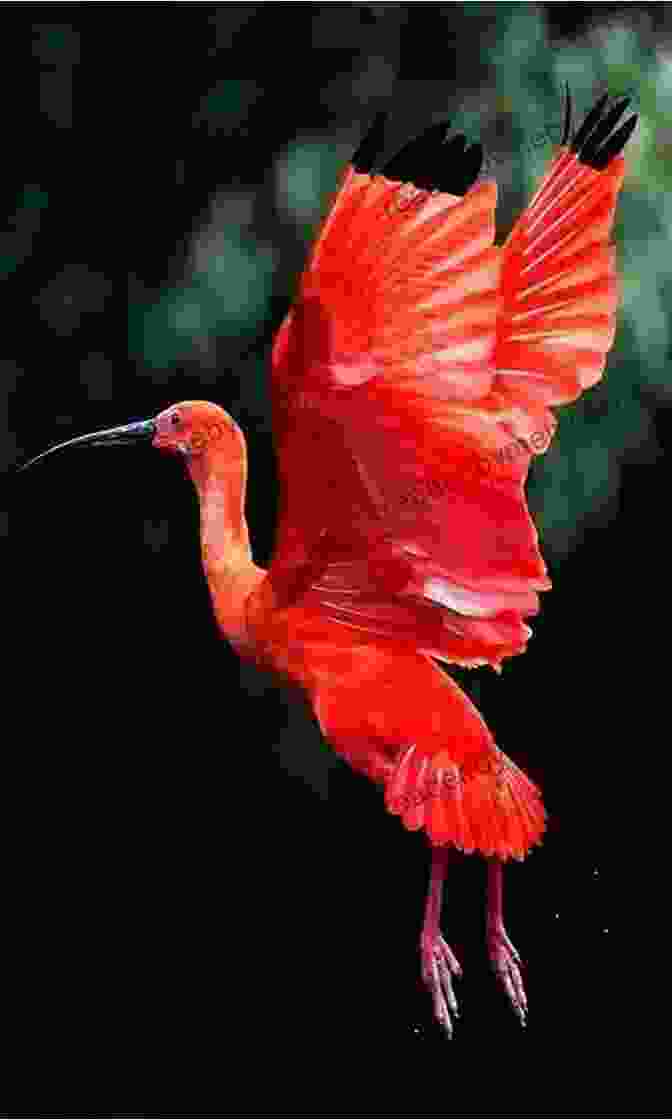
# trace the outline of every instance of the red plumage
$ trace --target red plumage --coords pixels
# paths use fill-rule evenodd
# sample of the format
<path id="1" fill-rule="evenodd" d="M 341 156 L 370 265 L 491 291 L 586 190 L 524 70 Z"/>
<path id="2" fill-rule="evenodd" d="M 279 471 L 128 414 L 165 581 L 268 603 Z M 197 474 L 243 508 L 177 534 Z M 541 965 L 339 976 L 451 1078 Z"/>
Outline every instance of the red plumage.
<path id="1" fill-rule="evenodd" d="M 354 768 L 384 786 L 385 804 L 411 830 L 424 830 L 433 848 L 432 877 L 421 941 L 422 970 L 439 1021 L 450 1035 L 456 1006 L 451 979 L 461 971 L 439 928 L 441 894 L 449 847 L 488 856 L 488 942 L 491 960 L 522 1022 L 527 1007 L 517 956 L 503 926 L 501 863 L 511 857 L 521 859 L 543 836 L 545 815 L 538 789 L 499 749 L 472 703 L 436 663 L 495 667 L 525 649 L 541 592 L 551 587 L 523 492 L 531 457 L 546 451 L 556 427 L 553 407 L 570 402 L 600 379 L 614 335 L 618 293 L 614 255 L 609 239 L 625 164 L 620 154 L 637 118 L 616 126 L 627 101 L 606 109 L 604 97 L 553 162 L 535 197 L 501 249 L 494 246 L 495 183 L 476 182 L 482 152 L 435 125 L 377 173 L 372 169 L 382 140 L 380 119 L 355 155 L 311 253 L 294 307 L 279 331 L 273 352 L 272 390 L 281 490 L 281 514 L 275 555 L 268 573 L 253 564 L 244 512 L 246 458 L 243 434 L 222 409 L 206 402 L 184 402 L 149 420 L 74 440 L 79 444 L 153 437 L 156 446 L 183 454 L 199 494 L 203 561 L 220 629 L 242 656 L 254 659 L 305 690 L 327 740 Z"/>
<path id="2" fill-rule="evenodd" d="M 570 149 L 562 149 L 502 250 L 493 246 L 496 184 L 479 182 L 462 197 L 424 190 L 409 196 L 402 184 L 349 168 L 303 275 L 298 298 L 279 333 L 273 353 L 273 395 L 283 500 L 277 550 L 268 575 L 275 610 L 282 607 L 289 629 L 295 609 L 297 649 L 304 615 L 352 628 L 358 643 L 373 641 L 376 658 L 387 658 L 386 679 L 399 682 L 438 718 L 437 734 L 398 716 L 388 695 L 374 730 L 369 713 L 376 697 L 353 652 L 352 675 L 362 686 L 328 704 L 330 687 L 327 673 L 314 697 L 318 710 L 335 711 L 338 727 L 323 719 L 323 732 L 338 752 L 354 761 L 343 717 L 364 728 L 388 761 L 413 743 L 414 757 L 407 776 L 418 805 L 405 811 L 388 783 L 386 803 L 409 827 L 425 829 L 431 841 L 505 857 L 524 854 L 543 832 L 544 815 L 536 788 L 500 753 L 468 699 L 431 664 L 428 655 L 459 666 L 493 665 L 524 650 L 530 631 L 524 620 L 538 612 L 538 592 L 551 587 L 523 492 L 531 456 L 547 449 L 556 425 L 550 406 L 569 402 L 600 378 L 614 334 L 617 288 L 613 250 L 608 243 L 624 161 L 617 155 L 603 171 L 588 166 Z M 303 684 L 338 632 L 324 625 L 324 651 L 311 648 L 308 669 L 297 655 L 288 672 Z M 433 779 L 444 756 L 460 768 L 460 781 L 446 791 Z M 279 646 L 271 639 L 265 646 L 271 663 Z"/>

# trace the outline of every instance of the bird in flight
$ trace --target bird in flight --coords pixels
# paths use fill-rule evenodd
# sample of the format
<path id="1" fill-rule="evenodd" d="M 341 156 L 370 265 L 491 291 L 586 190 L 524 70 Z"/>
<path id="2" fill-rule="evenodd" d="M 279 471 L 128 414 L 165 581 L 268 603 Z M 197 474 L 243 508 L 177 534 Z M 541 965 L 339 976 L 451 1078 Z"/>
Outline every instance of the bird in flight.
<path id="1" fill-rule="evenodd" d="M 453 981 L 462 971 L 439 926 L 450 849 L 483 855 L 488 865 L 486 922 L 489 957 L 523 1025 L 528 1007 L 518 957 L 503 921 L 502 866 L 510 858 L 522 860 L 543 836 L 546 816 L 539 790 L 497 745 L 477 710 L 442 666 L 501 668 L 502 661 L 524 651 L 531 632 L 526 623 L 550 584 L 523 491 L 531 458 L 546 451 L 555 429 L 554 408 L 573 401 L 600 379 L 614 337 L 618 292 L 611 228 L 624 170 L 623 150 L 638 118 L 622 119 L 629 99 L 600 99 L 574 134 L 568 92 L 563 140 L 534 197 L 502 247 L 494 246 L 496 183 L 479 179 L 483 150 L 450 133 L 448 122 L 432 126 L 380 167 L 386 117 L 379 115 L 349 164 L 303 273 L 295 303 L 278 331 L 272 354 L 271 393 L 282 502 L 275 551 L 268 571 L 254 564 L 244 512 L 247 456 L 243 432 L 217 404 L 185 400 L 150 419 L 75 438 L 32 459 L 29 465 L 60 449 L 150 440 L 156 448 L 182 456 L 199 496 L 202 560 L 219 628 L 238 653 L 304 690 L 327 741 L 339 756 L 382 788 L 386 806 L 410 830 L 424 830 L 432 852 L 431 876 L 420 942 L 421 970 L 439 1023 L 450 1037 L 457 1008 Z"/>

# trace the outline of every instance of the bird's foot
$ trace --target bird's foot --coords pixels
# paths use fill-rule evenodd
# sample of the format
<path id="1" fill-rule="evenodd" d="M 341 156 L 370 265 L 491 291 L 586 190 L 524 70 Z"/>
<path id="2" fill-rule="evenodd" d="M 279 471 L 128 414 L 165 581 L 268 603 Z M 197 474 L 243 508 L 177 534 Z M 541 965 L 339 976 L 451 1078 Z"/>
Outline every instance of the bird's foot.
<path id="1" fill-rule="evenodd" d="M 500 923 L 489 929 L 487 936 L 489 956 L 494 969 L 505 990 L 520 1021 L 522 1026 L 526 1026 L 527 1004 L 527 999 L 519 966 L 522 962 L 517 951 L 507 936 L 504 926 Z"/>
<path id="2" fill-rule="evenodd" d="M 451 1039 L 453 1032 L 451 1016 L 459 1017 L 457 1001 L 453 989 L 452 976 L 462 976 L 462 969 L 454 954 L 441 935 L 438 933 L 434 935 L 422 934 L 420 947 L 422 974 L 423 981 L 429 990 L 433 1000 L 434 1012 L 439 1023 Z"/>

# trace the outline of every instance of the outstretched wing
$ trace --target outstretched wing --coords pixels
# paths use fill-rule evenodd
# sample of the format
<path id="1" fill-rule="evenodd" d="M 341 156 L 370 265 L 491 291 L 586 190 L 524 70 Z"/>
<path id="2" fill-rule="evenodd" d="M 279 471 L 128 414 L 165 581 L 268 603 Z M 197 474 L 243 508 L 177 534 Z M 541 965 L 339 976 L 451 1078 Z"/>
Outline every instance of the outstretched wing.
<path id="1" fill-rule="evenodd" d="M 273 357 L 273 395 L 282 502 L 278 542 L 269 577 L 278 602 L 310 605 L 332 619 L 379 636 L 391 637 L 460 665 L 494 663 L 523 649 L 530 632 L 521 619 L 539 609 L 537 592 L 550 586 L 523 494 L 530 449 L 519 443 L 530 395 L 518 400 L 506 366 L 498 374 L 495 353 L 507 314 L 500 295 L 500 250 L 493 247 L 496 188 L 490 181 L 473 185 L 480 167 L 481 147 L 467 148 L 462 136 L 445 143 L 446 126 L 434 126 L 374 175 L 372 169 L 383 140 L 379 119 L 353 159 L 304 272 L 298 299 L 278 334 Z"/>
<path id="2" fill-rule="evenodd" d="M 517 409 L 515 435 L 532 442 L 536 452 L 545 450 L 556 425 L 548 406 L 569 403 L 601 378 L 615 332 L 619 290 L 614 248 L 609 242 L 617 198 L 624 174 L 624 158 L 618 155 L 633 131 L 637 118 L 631 117 L 614 130 L 630 100 L 626 97 L 610 107 L 604 94 L 571 141 L 571 103 L 568 92 L 566 138 L 572 142 L 559 150 L 534 198 L 513 229 L 502 253 L 502 299 L 497 330 L 495 391 Z"/>

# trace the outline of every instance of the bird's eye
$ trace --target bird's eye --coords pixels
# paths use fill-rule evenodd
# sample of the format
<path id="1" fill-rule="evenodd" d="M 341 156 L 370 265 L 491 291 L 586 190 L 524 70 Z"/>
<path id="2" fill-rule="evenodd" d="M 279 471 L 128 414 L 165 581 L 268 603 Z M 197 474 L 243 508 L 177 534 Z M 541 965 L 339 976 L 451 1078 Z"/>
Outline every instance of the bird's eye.
<path id="1" fill-rule="evenodd" d="M 178 427 L 181 423 L 181 417 L 179 413 L 175 412 L 176 413 L 171 414 L 171 423 L 173 427 Z"/>

